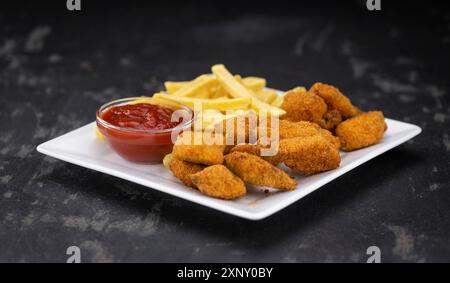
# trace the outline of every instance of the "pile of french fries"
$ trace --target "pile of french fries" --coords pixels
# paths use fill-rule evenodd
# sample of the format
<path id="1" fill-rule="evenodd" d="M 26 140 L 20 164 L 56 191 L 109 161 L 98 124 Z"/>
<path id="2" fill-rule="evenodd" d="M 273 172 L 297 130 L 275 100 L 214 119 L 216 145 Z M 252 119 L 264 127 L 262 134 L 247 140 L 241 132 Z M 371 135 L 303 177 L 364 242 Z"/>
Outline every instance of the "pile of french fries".
<path id="1" fill-rule="evenodd" d="M 268 114 L 278 116 L 282 115 L 286 112 L 280 108 L 283 100 L 283 96 L 278 96 L 276 91 L 266 87 L 266 79 L 258 77 L 242 77 L 239 75 L 232 75 L 223 64 L 211 66 L 212 74 L 203 74 L 191 81 L 167 81 L 164 83 L 165 91 L 156 93 L 151 98 L 144 98 L 134 103 L 145 102 L 150 102 L 168 104 L 175 102 L 186 105 L 195 111 L 201 108 L 201 113 L 196 113 L 197 117 L 202 120 L 202 127 L 206 128 L 222 120 L 227 119 L 250 110 L 254 110 L 257 114 L 263 111 Z"/>

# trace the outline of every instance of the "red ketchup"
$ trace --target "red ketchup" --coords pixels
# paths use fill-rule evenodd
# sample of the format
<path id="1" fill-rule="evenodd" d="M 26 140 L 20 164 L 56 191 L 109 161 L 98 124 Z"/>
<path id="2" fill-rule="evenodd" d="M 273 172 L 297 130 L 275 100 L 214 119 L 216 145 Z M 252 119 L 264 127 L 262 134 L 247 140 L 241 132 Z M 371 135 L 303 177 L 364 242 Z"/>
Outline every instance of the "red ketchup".
<path id="1" fill-rule="evenodd" d="M 174 110 L 163 106 L 145 103 L 139 103 L 135 104 L 130 104 L 113 106 L 98 114 L 101 119 L 97 119 L 97 125 L 100 131 L 115 151 L 125 159 L 133 162 L 148 163 L 152 164 L 161 162 L 165 155 L 172 151 L 173 144 L 171 140 L 171 130 L 177 126 L 182 122 L 181 117 L 178 121 L 172 122 L 171 120 Z"/>

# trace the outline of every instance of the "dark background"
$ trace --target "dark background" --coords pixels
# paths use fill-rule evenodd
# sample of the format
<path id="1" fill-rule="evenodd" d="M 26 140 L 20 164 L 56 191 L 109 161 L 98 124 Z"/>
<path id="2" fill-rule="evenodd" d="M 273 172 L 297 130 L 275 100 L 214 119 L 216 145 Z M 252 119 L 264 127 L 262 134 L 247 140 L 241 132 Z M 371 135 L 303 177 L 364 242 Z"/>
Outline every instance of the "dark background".
<path id="1" fill-rule="evenodd" d="M 449 90 L 450 10 L 445 2 L 382 1 L 382 11 L 367 11 L 364 1 L 316 1 L 312 2 L 264 1 L 190 1 L 163 3 L 148 1 L 82 1 L 82 11 L 66 11 L 65 1 L 3 1 L 0 10 L 0 261 L 24 262 L 47 261 L 65 262 L 65 249 L 73 244 L 81 248 L 83 262 L 186 261 L 365 262 L 367 246 L 380 246 L 382 261 L 421 262 L 450 261 L 450 194 L 449 189 L 450 115 Z M 357 105 L 366 110 L 382 109 L 387 117 L 413 123 L 423 127 L 422 135 L 357 168 L 282 211 L 262 221 L 252 222 L 231 216 L 125 181 L 47 157 L 35 151 L 36 145 L 94 120 L 96 109 L 103 103 L 114 98 L 150 94 L 161 89 L 164 80 L 185 80 L 207 72 L 214 63 L 223 63 L 234 73 L 267 77 L 270 86 L 281 89 L 323 81 L 337 86 Z"/>

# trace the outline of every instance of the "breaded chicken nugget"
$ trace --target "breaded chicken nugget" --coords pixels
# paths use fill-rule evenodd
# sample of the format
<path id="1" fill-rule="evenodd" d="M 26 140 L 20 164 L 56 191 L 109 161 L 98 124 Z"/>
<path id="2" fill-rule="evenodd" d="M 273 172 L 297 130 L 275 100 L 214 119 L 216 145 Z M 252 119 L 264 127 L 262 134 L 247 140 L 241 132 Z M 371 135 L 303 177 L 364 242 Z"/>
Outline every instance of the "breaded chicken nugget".
<path id="1" fill-rule="evenodd" d="M 170 161 L 169 167 L 175 177 L 177 177 L 181 182 L 187 186 L 194 188 L 196 188 L 194 184 L 193 184 L 191 180 L 190 175 L 197 173 L 201 171 L 206 167 L 204 166 L 181 160 L 172 157 Z"/>
<path id="2" fill-rule="evenodd" d="M 335 147 L 338 149 L 340 148 L 340 141 L 338 137 L 332 135 L 330 131 L 322 128 L 318 125 L 314 123 L 305 121 L 293 122 L 286 120 L 279 120 L 279 139 L 285 139 L 297 137 L 305 137 L 317 135 L 321 135 L 322 136 Z M 246 144 L 240 144 L 235 146 L 231 151 L 236 151 L 247 152 L 256 155 L 260 156 L 260 142 L 258 145 Z M 270 134 L 271 128 L 267 129 Z M 266 159 L 268 161 L 273 164 L 272 162 Z"/>
<path id="3" fill-rule="evenodd" d="M 340 139 L 336 136 L 335 136 L 328 130 L 324 129 L 320 129 L 321 136 L 327 140 L 330 144 L 338 150 L 339 150 L 341 146 Z"/>
<path id="4" fill-rule="evenodd" d="M 382 139 L 387 126 L 384 120 L 384 114 L 380 111 L 371 111 L 357 116 L 347 120 L 338 125 L 336 129 L 336 133 L 340 140 L 342 145 L 342 149 L 346 151 L 351 151 L 372 145 L 378 143 Z"/>
<path id="5" fill-rule="evenodd" d="M 186 161 L 208 165 L 223 164 L 223 154 L 226 148 L 224 144 L 223 145 L 217 144 L 206 144 L 202 132 L 196 132 L 189 131 L 181 133 L 178 138 L 173 148 L 172 154 L 173 158 L 175 158 Z"/>
<path id="6" fill-rule="evenodd" d="M 245 181 L 258 186 L 263 186 L 286 190 L 291 190 L 295 189 L 297 182 L 282 170 L 274 166 L 266 161 L 255 155 L 243 152 L 233 152 L 225 156 L 225 165 L 235 174 Z"/>
<path id="7" fill-rule="evenodd" d="M 319 122 L 327 111 L 327 106 L 323 99 L 319 96 L 312 92 L 305 92 L 303 88 L 294 88 L 285 94 L 281 108 L 287 112 L 283 115 L 283 119 L 285 119 L 296 122 L 297 121 L 302 121 Z"/>
<path id="8" fill-rule="evenodd" d="M 232 148 L 230 152 L 242 152 L 254 155 L 260 157 L 271 164 L 275 166 L 279 164 L 280 162 L 278 155 L 270 156 L 261 156 L 261 150 L 264 146 L 260 144 L 238 144 Z"/>
<path id="9" fill-rule="evenodd" d="M 331 144 L 321 135 L 315 135 L 315 136 L 286 139 L 280 141 L 279 150 L 277 157 L 280 162 L 284 162 L 285 165 L 299 172 L 307 174 L 311 174 L 325 171 L 337 168 L 340 164 L 340 157 L 339 150 Z"/>
<path id="10" fill-rule="evenodd" d="M 192 175 L 190 175 L 192 182 L 200 191 L 206 195 L 217 198 L 226 199 L 233 199 L 238 198 L 246 194 L 246 189 L 245 184 L 240 178 L 236 176 L 229 170 L 225 166 L 221 165 L 214 165 L 204 169 L 200 172 Z"/>
<path id="11" fill-rule="evenodd" d="M 331 132 L 327 130 L 322 128 L 318 125 L 314 123 L 304 121 L 296 122 L 292 122 L 285 120 L 280 120 L 279 129 L 279 135 L 280 139 L 284 139 L 298 137 L 304 137 L 317 135 L 321 135 L 329 142 L 337 148 L 341 147 L 340 146 L 340 142 L 337 137 L 333 136 Z"/>
<path id="12" fill-rule="evenodd" d="M 279 138 L 282 139 L 297 137 L 303 137 L 315 135 L 320 133 L 320 126 L 315 123 L 304 121 L 294 122 L 286 120 L 279 120 Z"/>
<path id="13" fill-rule="evenodd" d="M 334 109 L 332 109 L 327 112 L 319 122 L 318 124 L 323 128 L 330 131 L 333 131 L 338 124 L 342 122 L 342 116 L 338 110 Z"/>
<path id="14" fill-rule="evenodd" d="M 358 115 L 361 111 L 357 107 L 353 106 L 350 100 L 344 95 L 334 86 L 317 82 L 311 87 L 309 91 L 313 93 L 322 98 L 326 103 L 330 109 L 334 109 L 338 110 L 344 119 L 350 118 Z"/>

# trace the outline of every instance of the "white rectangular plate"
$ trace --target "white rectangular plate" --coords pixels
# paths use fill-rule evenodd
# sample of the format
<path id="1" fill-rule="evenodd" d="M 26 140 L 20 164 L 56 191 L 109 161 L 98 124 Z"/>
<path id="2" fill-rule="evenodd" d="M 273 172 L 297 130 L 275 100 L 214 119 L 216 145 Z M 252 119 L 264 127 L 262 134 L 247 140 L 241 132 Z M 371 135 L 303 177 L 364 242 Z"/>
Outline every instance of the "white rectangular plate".
<path id="1" fill-rule="evenodd" d="M 231 201 L 216 199 L 203 195 L 196 190 L 187 187 L 174 177 L 171 172 L 162 165 L 142 165 L 129 162 L 121 158 L 109 147 L 105 141 L 101 141 L 95 137 L 94 132 L 95 122 L 89 124 L 40 145 L 36 149 L 42 153 L 64 161 L 108 174 L 200 204 L 224 212 L 237 216 L 253 220 L 259 220 L 269 216 L 284 208 L 352 169 L 377 156 L 407 141 L 420 133 L 422 129 L 415 125 L 394 120 L 386 119 L 388 128 L 383 139 L 380 143 L 370 147 L 347 153 L 341 151 L 341 166 L 334 170 L 310 176 L 294 175 L 299 183 L 296 190 L 285 192 L 272 190 L 267 194 L 262 191 L 268 188 L 260 188 L 248 186 L 248 194 L 244 197 Z"/>

